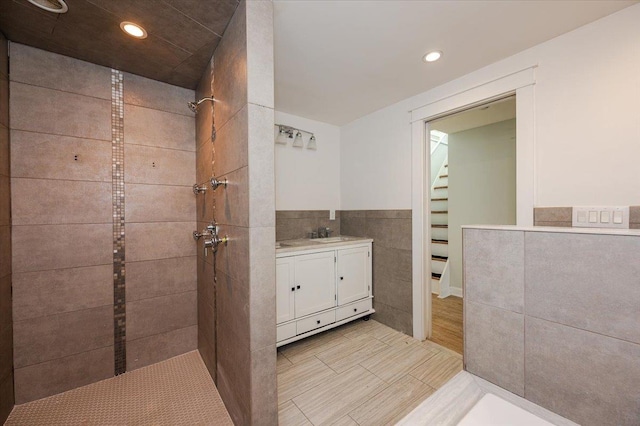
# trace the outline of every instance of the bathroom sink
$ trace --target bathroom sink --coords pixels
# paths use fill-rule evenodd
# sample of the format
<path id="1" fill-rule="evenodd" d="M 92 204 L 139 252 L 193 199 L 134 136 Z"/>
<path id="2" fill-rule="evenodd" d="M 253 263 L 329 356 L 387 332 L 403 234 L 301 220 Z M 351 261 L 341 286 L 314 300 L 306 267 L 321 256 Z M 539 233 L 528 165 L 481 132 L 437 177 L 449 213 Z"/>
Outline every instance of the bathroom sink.
<path id="1" fill-rule="evenodd" d="M 353 237 L 343 236 L 336 236 L 338 237 L 323 238 L 313 239 L 312 241 L 319 243 L 332 243 L 339 242 L 350 241 L 354 239 Z"/>

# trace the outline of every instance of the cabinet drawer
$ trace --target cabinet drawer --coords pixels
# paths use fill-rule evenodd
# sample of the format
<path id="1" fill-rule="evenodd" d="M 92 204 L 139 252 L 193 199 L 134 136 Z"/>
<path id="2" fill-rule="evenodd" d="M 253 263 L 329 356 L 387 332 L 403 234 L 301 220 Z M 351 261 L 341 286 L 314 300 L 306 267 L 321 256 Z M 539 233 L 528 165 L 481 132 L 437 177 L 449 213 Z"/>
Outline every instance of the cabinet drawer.
<path id="1" fill-rule="evenodd" d="M 295 336 L 296 334 L 296 324 L 297 323 L 294 322 L 283 325 L 277 327 L 277 342 L 279 342 L 290 338 Z"/>
<path id="2" fill-rule="evenodd" d="M 297 334 L 302 334 L 307 332 L 327 325 L 335 322 L 336 320 L 335 311 L 331 311 L 324 313 L 320 314 L 301 320 L 297 321 Z"/>
<path id="3" fill-rule="evenodd" d="M 372 299 L 367 299 L 347 305 L 339 307 L 336 311 L 336 321 L 340 321 L 347 318 L 367 311 L 371 309 L 372 305 Z"/>

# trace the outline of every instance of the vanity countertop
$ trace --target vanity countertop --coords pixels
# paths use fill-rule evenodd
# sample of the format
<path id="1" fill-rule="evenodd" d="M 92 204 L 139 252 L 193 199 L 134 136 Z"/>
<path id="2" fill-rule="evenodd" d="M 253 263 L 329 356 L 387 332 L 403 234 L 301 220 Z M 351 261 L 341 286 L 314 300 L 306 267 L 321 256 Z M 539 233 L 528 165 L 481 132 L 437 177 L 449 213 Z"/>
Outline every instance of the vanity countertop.
<path id="1" fill-rule="evenodd" d="M 306 250 L 314 250 L 326 248 L 330 248 L 333 249 L 338 247 L 351 245 L 355 243 L 366 243 L 374 241 L 370 238 L 347 236 L 337 236 L 335 237 L 325 238 L 305 239 L 285 240 L 276 242 L 276 253 L 278 254 Z"/>

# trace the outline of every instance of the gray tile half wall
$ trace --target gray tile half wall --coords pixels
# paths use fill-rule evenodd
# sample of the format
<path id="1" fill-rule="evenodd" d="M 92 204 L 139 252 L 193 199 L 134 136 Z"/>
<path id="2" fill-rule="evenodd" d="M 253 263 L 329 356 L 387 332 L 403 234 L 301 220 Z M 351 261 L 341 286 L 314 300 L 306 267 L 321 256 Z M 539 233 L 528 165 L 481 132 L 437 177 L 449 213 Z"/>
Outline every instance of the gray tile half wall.
<path id="1" fill-rule="evenodd" d="M 278 210 L 276 213 L 276 241 L 304 238 L 307 238 L 309 233 L 316 230 L 320 227 L 327 227 L 331 229 L 331 236 L 341 235 L 341 211 L 335 211 L 335 220 L 330 220 L 330 210 Z"/>
<path id="2" fill-rule="evenodd" d="M 585 426 L 636 426 L 640 417 L 640 331 L 640 289 L 638 285 L 640 249 L 640 236 L 469 229 L 464 229 L 465 288 L 464 308 L 465 322 L 465 366 L 467 370 L 548 409 Z"/>

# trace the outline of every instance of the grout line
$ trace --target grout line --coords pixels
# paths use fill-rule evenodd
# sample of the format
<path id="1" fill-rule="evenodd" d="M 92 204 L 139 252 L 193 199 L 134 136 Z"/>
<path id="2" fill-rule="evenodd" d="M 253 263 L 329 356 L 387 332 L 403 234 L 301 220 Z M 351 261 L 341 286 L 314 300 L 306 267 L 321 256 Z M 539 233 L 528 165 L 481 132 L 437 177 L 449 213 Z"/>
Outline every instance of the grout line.
<path id="1" fill-rule="evenodd" d="M 87 98 L 94 99 L 106 102 L 110 104 L 111 102 L 111 95 L 107 98 L 103 98 L 75 92 L 73 92 L 66 90 L 55 88 L 48 86 L 44 86 L 27 82 L 11 79 L 8 81 L 11 83 L 19 84 L 27 86 L 35 87 L 73 95 Z M 111 92 L 111 87 L 109 87 L 108 92 Z"/>
<path id="2" fill-rule="evenodd" d="M 32 364 L 27 365 L 19 367 L 14 366 L 14 375 L 17 370 L 31 367 L 55 361 L 61 360 L 75 356 L 91 352 L 94 352 L 105 348 L 114 347 L 114 344 L 103 346 L 96 348 L 75 353 L 56 358 L 51 359 Z M 108 378 L 115 377 L 116 376 L 111 376 Z M 75 390 L 79 388 L 74 388 Z M 52 396 L 54 395 L 49 395 Z"/>
<path id="3" fill-rule="evenodd" d="M 154 299 L 163 298 L 163 297 L 183 295 L 189 293 L 197 293 L 197 288 L 195 289 L 185 290 L 176 292 L 159 295 L 148 297 L 136 299 L 133 299 L 129 298 L 128 302 L 132 303 L 135 302 L 142 302 Z M 208 302 L 206 303 L 210 305 Z"/>
<path id="4" fill-rule="evenodd" d="M 131 106 L 139 108 L 142 108 L 150 110 L 178 116 L 183 117 L 192 118 L 195 122 L 195 117 L 193 114 L 183 113 L 177 113 L 179 112 L 165 110 L 144 105 L 137 104 L 125 101 L 124 104 L 126 106 Z M 185 109 L 188 109 L 187 104 L 190 100 L 184 100 Z M 191 90 L 194 94 L 194 100 L 195 98 L 195 91 L 190 89 L 185 89 L 186 90 Z M 162 83 L 170 85 L 169 83 L 161 82 Z M 136 75 L 140 78 L 142 76 Z M 126 84 L 126 77 L 124 81 Z M 174 87 L 178 87 L 180 86 L 176 86 Z M 180 87 L 182 89 L 185 88 Z"/>
<path id="5" fill-rule="evenodd" d="M 193 324 L 168 330 L 161 332 L 143 336 L 135 339 L 129 340 L 127 340 L 127 343 L 135 342 L 140 340 L 145 339 L 152 337 L 163 335 L 165 334 L 188 329 L 188 328 L 197 327 L 197 323 Z M 170 357 L 172 358 L 178 356 L 184 355 L 191 352 L 196 351 L 199 349 L 197 348 L 187 352 Z M 127 370 L 130 371 L 134 371 L 132 370 Z M 153 364 L 148 364 L 151 365 Z"/>
<path id="6" fill-rule="evenodd" d="M 113 142 L 109 139 L 91 138 L 93 137 L 71 135 L 54 133 L 48 132 L 43 132 L 29 129 L 9 128 L 10 132 L 19 132 L 39 134 L 52 136 L 56 136 L 76 139 L 88 141 L 107 142 L 110 146 Z M 54 144 L 58 144 L 55 141 Z"/>
<path id="7" fill-rule="evenodd" d="M 194 154 L 196 153 L 196 149 L 192 150 L 188 150 L 155 145 L 147 145 L 138 143 L 134 143 L 126 142 L 123 144 L 126 146 L 139 146 L 148 148 L 163 149 L 163 150 L 176 151 L 190 153 Z"/>
<path id="8" fill-rule="evenodd" d="M 109 303 L 80 309 L 77 309 L 69 311 L 59 312 L 31 317 L 26 318 L 18 320 L 13 320 L 14 325 L 16 323 L 28 321 L 38 319 L 51 317 L 64 315 L 81 312 L 112 306 L 112 302 Z"/>
<path id="9" fill-rule="evenodd" d="M 72 266 L 61 268 L 53 268 L 33 270 L 27 270 L 23 271 L 17 270 L 18 271 L 12 269 L 12 275 L 19 274 L 30 273 L 43 272 L 63 270 L 79 268 L 83 268 L 101 266 L 113 266 L 111 261 L 107 263 L 90 264 L 88 265 L 82 265 Z"/>
<path id="10" fill-rule="evenodd" d="M 43 177 L 23 176 L 15 176 L 10 176 L 11 179 L 40 180 L 45 181 L 59 181 L 63 182 L 67 181 L 72 182 L 95 183 L 102 183 L 112 185 L 112 180 L 111 176 L 108 180 L 99 180 L 77 179 L 68 179 Z"/>
<path id="11" fill-rule="evenodd" d="M 314 425 L 304 412 L 293 400 L 293 398 L 289 400 L 300 412 L 310 424 Z"/>

